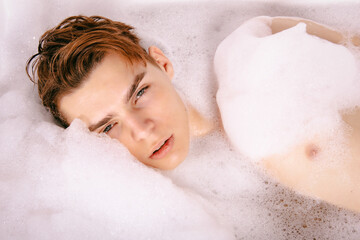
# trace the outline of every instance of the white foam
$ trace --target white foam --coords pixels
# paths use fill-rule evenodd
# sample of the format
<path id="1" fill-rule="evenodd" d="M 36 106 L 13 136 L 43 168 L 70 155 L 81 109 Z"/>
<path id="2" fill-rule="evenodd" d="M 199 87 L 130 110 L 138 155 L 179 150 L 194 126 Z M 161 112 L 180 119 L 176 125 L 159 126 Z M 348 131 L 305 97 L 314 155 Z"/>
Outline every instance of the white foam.
<path id="1" fill-rule="evenodd" d="M 56 126 L 42 123 L 31 127 L 31 145 L 26 145 L 26 149 L 17 149 L 24 158 L 20 164 L 7 168 L 7 177 L 3 174 L 2 182 L 7 186 L 12 186 L 16 188 L 15 192 L 4 194 L 4 201 L 8 202 L 7 209 L 2 215 L 2 220 L 12 224 L 20 224 L 19 219 L 25 220 L 24 232 L 20 232 L 16 229 L 8 228 L 1 231 L 3 237 L 14 236 L 18 239 L 40 239 L 44 236 L 52 236 L 63 233 L 76 239 L 88 238 L 97 240 L 100 235 L 106 239 L 116 239 L 120 236 L 129 239 L 145 239 L 149 237 L 160 239 L 175 233 L 174 239 L 185 239 L 195 235 L 199 239 L 212 239 L 231 238 L 231 235 L 218 224 L 216 218 L 210 214 L 193 197 L 177 187 L 154 170 L 146 167 L 137 161 L 116 141 L 90 134 L 79 121 L 75 121 L 65 132 Z M 18 168 L 22 169 L 21 173 L 16 173 Z M 2 191 L 9 191 L 3 187 Z M 211 227 L 211 232 L 206 228 Z M 22 206 L 19 210 L 16 206 Z"/>
<path id="2" fill-rule="evenodd" d="M 216 132 L 203 139 L 193 139 L 188 159 L 174 171 L 163 173 L 144 166 L 135 161 L 119 144 L 105 137 L 96 136 L 86 131 L 78 121 L 67 130 L 57 127 L 39 102 L 36 90 L 27 78 L 24 69 L 25 62 L 36 50 L 38 39 L 43 32 L 72 14 L 99 14 L 134 25 L 140 33 L 155 37 L 145 40 L 145 44 L 162 43 L 173 59 L 176 75 L 174 83 L 200 111 L 216 120 L 218 119 L 214 95 L 217 88 L 211 62 L 218 43 L 247 19 L 261 15 L 291 15 L 304 17 L 348 30 L 358 28 L 360 24 L 357 17 L 360 10 L 358 4 L 297 7 L 276 4 L 272 2 L 250 3 L 235 2 L 231 3 L 181 3 L 126 6 L 120 1 L 87 1 L 86 5 L 81 1 L 35 1 L 2 1 L 1 27 L 5 25 L 1 32 L 0 129 L 0 239 L 240 239 L 310 239 L 314 238 L 357 239 L 359 235 L 360 219 L 358 215 L 321 202 L 305 198 L 274 183 L 262 175 L 247 159 L 236 154 L 221 132 Z"/>
<path id="3" fill-rule="evenodd" d="M 341 122 L 340 110 L 352 108 L 360 104 L 357 100 L 360 87 L 360 80 L 356 58 L 347 48 L 307 34 L 305 24 L 301 23 L 294 27 L 274 35 L 270 34 L 269 18 L 256 18 L 249 21 L 238 29 L 222 42 L 217 50 L 214 61 L 219 83 L 219 89 L 217 97 L 225 130 L 233 143 L 240 151 L 249 156 L 257 159 L 288 150 L 292 146 L 302 142 L 306 137 L 337 128 Z"/>

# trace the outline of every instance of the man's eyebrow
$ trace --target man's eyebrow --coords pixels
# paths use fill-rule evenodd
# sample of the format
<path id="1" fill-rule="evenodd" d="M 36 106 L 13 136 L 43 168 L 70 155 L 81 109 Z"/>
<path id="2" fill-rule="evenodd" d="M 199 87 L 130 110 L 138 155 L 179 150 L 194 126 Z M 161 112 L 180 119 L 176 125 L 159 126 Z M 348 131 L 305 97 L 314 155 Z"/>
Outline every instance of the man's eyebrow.
<path id="1" fill-rule="evenodd" d="M 146 73 L 147 72 L 142 72 L 138 74 L 137 74 L 134 79 L 132 84 L 127 94 L 127 99 L 126 97 L 127 102 L 129 102 L 132 96 L 137 88 L 139 84 L 143 79 Z"/>
<path id="2" fill-rule="evenodd" d="M 139 84 L 143 79 L 146 73 L 147 72 L 142 72 L 138 74 L 135 77 L 127 94 L 127 99 L 126 97 L 127 102 L 129 101 L 137 88 Z M 110 114 L 108 115 L 96 123 L 90 125 L 88 129 L 91 131 L 93 131 L 97 129 L 108 122 L 113 116 Z"/>
<path id="3" fill-rule="evenodd" d="M 96 123 L 91 125 L 90 125 L 88 129 L 91 131 L 93 131 L 97 129 L 108 122 L 112 117 L 112 115 L 108 115 Z"/>

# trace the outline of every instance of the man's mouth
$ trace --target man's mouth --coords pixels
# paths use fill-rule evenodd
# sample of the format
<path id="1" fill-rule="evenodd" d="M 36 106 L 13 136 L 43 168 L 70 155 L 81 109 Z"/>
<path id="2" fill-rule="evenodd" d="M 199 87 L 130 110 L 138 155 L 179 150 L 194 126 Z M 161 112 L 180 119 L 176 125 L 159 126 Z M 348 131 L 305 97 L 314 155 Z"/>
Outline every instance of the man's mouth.
<path id="1" fill-rule="evenodd" d="M 172 134 L 168 139 L 163 142 L 152 154 L 150 157 L 150 158 L 155 160 L 156 159 L 160 159 L 166 156 L 167 154 L 172 148 L 174 144 L 174 138 Z"/>

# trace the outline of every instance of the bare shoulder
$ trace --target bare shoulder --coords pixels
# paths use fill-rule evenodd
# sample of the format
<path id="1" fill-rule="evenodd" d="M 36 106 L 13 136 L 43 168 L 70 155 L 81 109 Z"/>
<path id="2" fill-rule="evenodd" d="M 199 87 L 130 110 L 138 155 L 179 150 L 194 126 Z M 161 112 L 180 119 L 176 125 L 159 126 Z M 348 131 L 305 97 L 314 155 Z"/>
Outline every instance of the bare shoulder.
<path id="1" fill-rule="evenodd" d="M 336 44 L 346 44 L 350 43 L 355 46 L 360 46 L 360 37 L 359 33 L 350 33 L 350 36 L 345 35 L 339 31 L 323 24 L 310 20 L 301 18 L 291 17 L 273 17 L 271 25 L 272 34 L 274 34 L 295 26 L 296 25 L 301 22 L 305 23 L 307 26 L 306 32 L 310 34 L 314 35 L 327 40 Z"/>
<path id="2" fill-rule="evenodd" d="M 327 26 L 307 19 L 291 17 L 275 17 L 272 21 L 271 27 L 272 31 L 273 34 L 284 30 L 294 26 L 301 22 L 305 23 L 307 26 L 307 33 L 314 35 L 332 42 L 338 44 L 344 42 L 344 38 L 343 34 L 334 29 L 331 28 Z"/>
<path id="3" fill-rule="evenodd" d="M 303 194 L 324 200 L 333 204 L 349 209 L 360 212 L 360 115 L 360 107 L 353 111 L 342 114 L 346 127 L 346 131 L 343 135 L 343 139 L 338 143 L 332 139 L 322 136 L 317 136 L 310 140 L 294 147 L 285 154 L 279 155 L 274 155 L 264 158 L 260 163 L 267 173 L 283 184 Z"/>

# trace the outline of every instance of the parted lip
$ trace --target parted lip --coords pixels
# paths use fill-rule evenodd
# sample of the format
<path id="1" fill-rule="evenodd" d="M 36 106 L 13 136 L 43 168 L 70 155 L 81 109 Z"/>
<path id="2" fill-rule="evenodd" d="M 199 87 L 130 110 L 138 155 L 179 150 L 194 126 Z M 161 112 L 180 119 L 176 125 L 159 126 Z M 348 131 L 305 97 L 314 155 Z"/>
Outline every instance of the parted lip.
<path id="1" fill-rule="evenodd" d="M 174 135 L 169 136 L 171 137 L 164 138 L 157 143 L 152 149 L 152 151 L 149 157 L 151 158 L 154 154 L 156 151 L 160 150 L 160 149 L 164 144 L 165 146 L 166 141 L 167 141 Z"/>
<path id="2" fill-rule="evenodd" d="M 167 139 L 169 139 L 169 137 L 167 138 L 165 138 L 159 141 L 152 149 L 151 155 L 152 154 L 157 150 L 164 144 Z"/>

